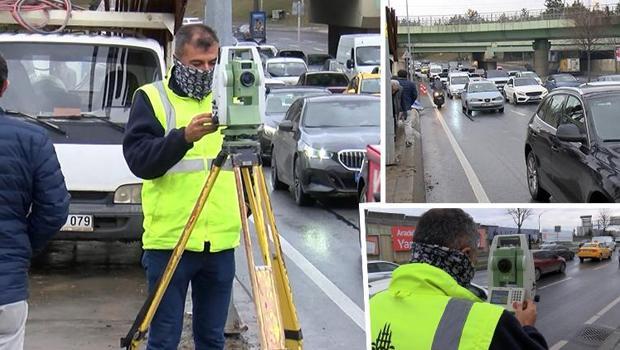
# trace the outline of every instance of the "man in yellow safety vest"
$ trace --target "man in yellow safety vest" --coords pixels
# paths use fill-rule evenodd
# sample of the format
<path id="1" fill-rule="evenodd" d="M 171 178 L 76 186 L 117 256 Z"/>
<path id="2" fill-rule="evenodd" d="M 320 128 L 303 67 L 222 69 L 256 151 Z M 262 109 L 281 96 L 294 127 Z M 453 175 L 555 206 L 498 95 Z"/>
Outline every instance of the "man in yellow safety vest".
<path id="1" fill-rule="evenodd" d="M 521 349 L 526 350 L 547 349 L 547 342 L 534 326 L 536 318 L 536 306 L 531 300 L 513 305 L 517 311 L 514 316 L 499 306 L 483 302 L 467 288 L 474 275 L 479 235 L 474 220 L 461 209 L 431 209 L 422 215 L 416 228 L 412 251 L 411 263 L 400 266 L 393 273 L 392 280 L 388 289 L 375 295 L 370 301 L 371 337 L 373 350 L 477 350 L 493 349 L 502 350 Z"/>
<path id="2" fill-rule="evenodd" d="M 154 288 L 182 232 L 209 172 L 211 162 L 221 150 L 223 137 L 212 119 L 212 82 L 219 51 L 219 42 L 216 34 L 210 27 L 200 24 L 182 26 L 175 36 L 174 64 L 164 79 L 141 87 L 135 93 L 123 143 L 123 149 L 126 160 L 133 173 L 144 180 L 141 195 L 144 217 L 142 242 L 144 251 L 142 263 L 146 271 L 149 290 Z M 230 169 L 222 169 L 202 213 L 199 218 L 178 266 L 150 327 L 147 350 L 177 349 L 182 330 L 184 309 L 188 286 L 191 281 L 193 308 L 193 335 L 196 349 L 224 349 L 224 330 L 235 271 L 234 248 L 239 245 L 240 221 L 234 176 Z"/>

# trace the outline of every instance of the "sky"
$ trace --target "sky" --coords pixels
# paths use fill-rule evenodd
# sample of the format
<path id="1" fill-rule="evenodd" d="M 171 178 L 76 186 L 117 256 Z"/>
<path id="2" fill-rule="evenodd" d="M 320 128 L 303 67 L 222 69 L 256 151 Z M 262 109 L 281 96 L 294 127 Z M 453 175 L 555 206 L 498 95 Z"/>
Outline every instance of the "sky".
<path id="1" fill-rule="evenodd" d="M 466 1 L 460 0 L 385 0 L 385 4 L 395 9 L 397 16 L 405 17 L 407 13 L 407 9 L 406 5 L 407 1 L 409 5 L 409 16 L 434 16 L 445 15 L 464 14 L 470 8 L 476 10 L 480 13 L 495 12 L 503 12 L 520 11 L 523 7 L 530 10 L 537 9 L 544 9 L 544 0 L 470 0 Z M 602 4 L 616 4 L 618 1 L 608 0 L 598 0 Z M 582 0 L 585 5 L 590 5 L 597 2 L 597 0 Z M 568 1 L 572 4 L 572 0 Z"/>
<path id="2" fill-rule="evenodd" d="M 581 226 L 581 221 L 580 216 L 587 215 L 592 215 L 592 221 L 595 228 L 599 209 L 579 209 L 571 208 L 551 209 L 545 208 L 543 209 L 533 208 L 534 214 L 524 222 L 523 228 L 527 228 L 538 229 L 539 213 L 541 230 L 546 231 L 553 231 L 555 225 L 560 225 L 563 231 L 570 231 L 577 226 Z M 506 208 L 462 208 L 471 215 L 477 223 L 488 225 L 494 225 L 510 227 L 516 227 L 514 221 L 506 212 Z M 373 209 L 370 211 L 377 211 L 397 213 L 401 213 L 418 216 L 428 210 L 428 208 L 402 209 L 400 208 L 382 208 L 380 209 Z M 610 214 L 616 216 L 620 216 L 620 209 L 609 209 Z M 612 229 L 620 229 L 620 227 L 613 227 Z"/>

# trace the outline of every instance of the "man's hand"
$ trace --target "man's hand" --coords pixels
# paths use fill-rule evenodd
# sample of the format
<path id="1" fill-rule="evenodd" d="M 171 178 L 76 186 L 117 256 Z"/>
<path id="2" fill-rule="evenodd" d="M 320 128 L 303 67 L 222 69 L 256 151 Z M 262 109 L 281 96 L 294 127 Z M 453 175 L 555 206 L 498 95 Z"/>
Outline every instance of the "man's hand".
<path id="1" fill-rule="evenodd" d="M 204 135 L 210 134 L 214 132 L 218 129 L 219 125 L 214 123 L 212 117 L 212 113 L 203 113 L 193 117 L 189 124 L 185 128 L 184 135 L 185 139 L 188 143 L 192 143 L 200 140 Z"/>
<path id="2" fill-rule="evenodd" d="M 523 303 L 517 302 L 513 302 L 513 307 L 515 310 L 515 316 L 522 326 L 534 326 L 537 316 L 537 309 L 535 303 L 531 300 L 527 300 Z"/>

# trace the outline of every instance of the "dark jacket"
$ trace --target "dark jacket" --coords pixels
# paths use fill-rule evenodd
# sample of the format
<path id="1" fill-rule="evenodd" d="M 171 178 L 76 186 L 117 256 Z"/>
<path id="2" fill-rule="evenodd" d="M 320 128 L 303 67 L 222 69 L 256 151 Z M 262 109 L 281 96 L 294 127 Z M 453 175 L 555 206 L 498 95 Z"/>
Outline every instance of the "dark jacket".
<path id="1" fill-rule="evenodd" d="M 512 315 L 506 311 L 504 311 L 496 327 L 489 350 L 521 350 L 525 349 L 532 350 L 545 350 L 549 348 L 544 337 L 535 327 L 529 326 L 522 327 L 517 319 Z"/>
<path id="2" fill-rule="evenodd" d="M 150 101 L 145 93 L 140 90 L 135 94 L 126 128 L 123 144 L 124 157 L 131 171 L 138 177 L 145 179 L 154 179 L 162 176 L 185 156 L 188 150 L 193 147 L 193 143 L 186 142 L 184 135 L 184 127 L 171 130 L 166 136 L 164 128 L 156 117 Z M 174 84 L 174 79 L 169 79 L 169 86 L 178 96 L 187 96 Z"/>
<path id="3" fill-rule="evenodd" d="M 415 83 L 405 78 L 398 78 L 398 81 L 402 88 L 402 93 L 401 97 L 402 109 L 404 111 L 409 111 L 416 100 L 418 96 L 417 89 Z"/>
<path id="4" fill-rule="evenodd" d="M 66 221 L 69 207 L 69 196 L 54 148 L 46 131 L 39 127 L 7 116 L 0 109 L 0 305 L 26 300 L 28 296 L 28 272 L 31 257 L 41 250 Z"/>

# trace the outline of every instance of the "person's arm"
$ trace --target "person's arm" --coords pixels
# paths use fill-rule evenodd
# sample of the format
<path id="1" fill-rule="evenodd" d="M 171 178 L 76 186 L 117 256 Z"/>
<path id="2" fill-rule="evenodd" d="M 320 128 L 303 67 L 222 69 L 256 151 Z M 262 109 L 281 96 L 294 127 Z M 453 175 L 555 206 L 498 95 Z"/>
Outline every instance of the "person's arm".
<path id="1" fill-rule="evenodd" d="M 187 151 L 193 147 L 193 143 L 188 143 L 185 138 L 185 128 L 173 129 L 166 136 L 164 128 L 155 116 L 154 111 L 148 98 L 143 91 L 136 91 L 123 141 L 123 150 L 124 156 L 131 171 L 138 177 L 145 179 L 153 179 L 163 176 L 167 171 L 184 157 Z"/>
<path id="2" fill-rule="evenodd" d="M 28 233 L 33 254 L 35 255 L 44 248 L 47 243 L 58 231 L 65 223 L 68 215 L 70 199 L 55 151 L 51 141 L 48 135 L 44 134 L 39 145 L 33 150 L 33 176 L 32 199 L 31 210 L 27 219 Z"/>
<path id="3" fill-rule="evenodd" d="M 549 348 L 544 337 L 534 326 L 522 326 L 517 319 L 507 311 L 504 311 L 500 318 L 489 348 L 491 350 L 545 350 Z"/>

